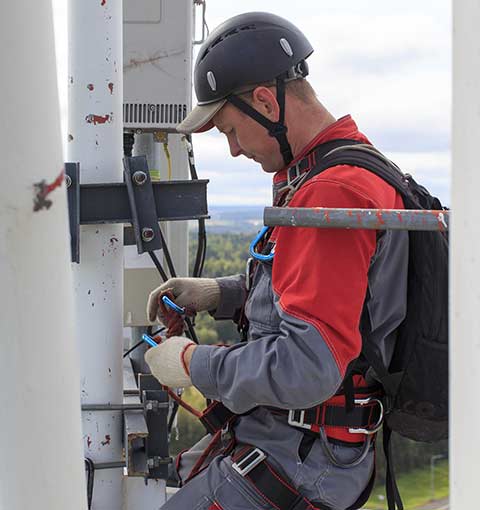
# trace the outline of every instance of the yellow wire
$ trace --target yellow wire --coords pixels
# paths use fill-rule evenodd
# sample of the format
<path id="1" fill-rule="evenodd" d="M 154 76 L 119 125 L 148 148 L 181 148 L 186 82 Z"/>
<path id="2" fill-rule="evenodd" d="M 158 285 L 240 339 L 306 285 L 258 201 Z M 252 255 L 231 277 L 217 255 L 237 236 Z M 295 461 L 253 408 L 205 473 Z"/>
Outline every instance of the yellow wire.
<path id="1" fill-rule="evenodd" d="M 163 145 L 164 150 L 166 157 L 168 165 L 168 180 L 171 180 L 172 178 L 172 169 L 171 158 L 170 153 L 168 147 L 168 142 L 164 142 Z"/>

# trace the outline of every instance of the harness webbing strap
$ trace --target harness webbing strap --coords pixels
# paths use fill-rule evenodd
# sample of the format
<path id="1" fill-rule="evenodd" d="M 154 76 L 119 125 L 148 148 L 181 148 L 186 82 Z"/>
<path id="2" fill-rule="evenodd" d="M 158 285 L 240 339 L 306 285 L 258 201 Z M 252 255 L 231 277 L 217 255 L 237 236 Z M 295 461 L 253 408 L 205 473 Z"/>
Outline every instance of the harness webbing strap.
<path id="1" fill-rule="evenodd" d="M 267 462 L 266 457 L 260 450 L 251 446 L 246 446 L 232 456 L 233 463 L 232 467 L 251 483 L 254 489 L 275 508 L 278 510 L 332 510 L 330 506 L 322 502 L 313 502 L 301 495 L 285 477 L 280 474 Z M 375 468 L 368 484 L 354 503 L 346 510 L 356 510 L 364 505 L 368 499 L 374 484 L 375 478 Z M 260 462 L 256 460 L 255 455 Z"/>
<path id="2" fill-rule="evenodd" d="M 232 457 L 234 465 L 231 467 L 247 465 L 245 472 L 242 476 L 251 483 L 252 487 L 267 501 L 275 508 L 279 510 L 332 510 L 328 506 L 318 503 L 313 503 L 303 496 L 263 458 L 260 462 L 256 463 L 255 455 L 262 455 L 261 451 L 251 446 L 246 446 Z M 249 463 L 254 467 L 247 468 Z"/>
<path id="3" fill-rule="evenodd" d="M 392 429 L 385 424 L 383 428 L 383 445 L 386 462 L 386 483 L 385 481 L 388 507 L 389 510 L 404 510 L 403 503 L 401 498 L 396 480 L 392 458 L 392 445 L 391 441 Z"/>
<path id="4" fill-rule="evenodd" d="M 281 153 L 286 166 L 293 160 L 292 150 L 287 138 L 287 128 L 284 123 L 285 117 L 285 76 L 277 77 L 276 83 L 277 89 L 277 101 L 280 107 L 279 118 L 278 122 L 273 122 L 259 112 L 246 102 L 236 95 L 231 95 L 227 97 L 228 101 L 247 115 L 252 118 L 268 130 L 269 135 L 275 138 L 279 144 Z"/>

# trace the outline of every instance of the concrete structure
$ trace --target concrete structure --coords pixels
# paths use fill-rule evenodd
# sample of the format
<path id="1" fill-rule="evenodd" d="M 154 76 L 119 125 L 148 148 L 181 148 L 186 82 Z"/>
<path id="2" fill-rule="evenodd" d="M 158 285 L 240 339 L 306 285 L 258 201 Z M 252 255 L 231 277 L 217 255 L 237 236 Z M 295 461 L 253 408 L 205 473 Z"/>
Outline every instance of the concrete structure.
<path id="1" fill-rule="evenodd" d="M 0 83 L 0 131 L 3 183 L 0 189 L 0 335 L 1 339 L 0 372 L 1 391 L 0 404 L 2 419 L 0 438 L 0 509 L 23 510 L 29 508 L 40 510 L 86 510 L 86 496 L 83 456 L 81 441 L 78 355 L 76 350 L 66 191 L 63 178 L 59 107 L 58 102 L 52 9 L 51 0 L 20 0 L 3 5 L 0 19 L 2 76 Z"/>
<path id="2" fill-rule="evenodd" d="M 480 135 L 480 39 L 478 27 L 480 23 L 480 3 L 475 0 L 455 0 L 453 4 L 454 13 L 453 52 L 453 165 L 451 255 L 451 296 L 450 379 L 450 498 L 452 510 L 474 509 L 479 507 L 478 480 L 478 460 L 480 456 L 480 445 L 476 440 L 477 429 L 480 418 L 480 410 L 478 392 L 480 372 L 480 251 L 478 194 L 480 189 L 480 178 L 478 150 Z"/>
<path id="3" fill-rule="evenodd" d="M 85 0 L 69 0 L 69 109 L 67 161 L 80 162 L 80 183 L 119 182 L 123 180 L 122 65 L 122 2 Z M 82 404 L 122 403 L 122 356 L 123 340 L 122 317 L 123 275 L 123 225 L 118 225 L 83 226 L 80 231 L 80 264 L 74 266 L 74 289 L 76 301 L 77 320 L 76 324 L 80 347 Z M 114 462 L 122 460 L 122 411 L 83 412 L 82 423 L 85 456 L 91 458 L 95 463 Z M 122 506 L 122 491 L 123 469 L 115 468 L 95 472 L 93 501 L 95 510 L 119 510 Z"/>

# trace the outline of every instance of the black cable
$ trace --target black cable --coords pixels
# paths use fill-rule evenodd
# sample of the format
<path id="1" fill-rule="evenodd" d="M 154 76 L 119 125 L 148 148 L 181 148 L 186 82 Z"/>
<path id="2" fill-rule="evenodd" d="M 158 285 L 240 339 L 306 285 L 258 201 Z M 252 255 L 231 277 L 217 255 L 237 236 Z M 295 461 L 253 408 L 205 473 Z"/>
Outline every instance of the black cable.
<path id="1" fill-rule="evenodd" d="M 92 501 L 93 497 L 94 479 L 95 467 L 93 461 L 89 458 L 84 458 L 85 463 L 85 467 L 87 475 L 87 506 L 88 510 L 91 510 Z"/>
<path id="2" fill-rule="evenodd" d="M 160 234 L 163 252 L 171 277 L 175 277 L 177 276 L 169 250 L 161 229 L 160 230 Z"/>
<path id="3" fill-rule="evenodd" d="M 123 358 L 127 357 L 128 355 L 143 344 L 143 340 L 141 340 L 123 354 Z M 165 330 L 167 328 L 163 327 L 161 328 L 154 333 L 151 332 L 152 327 L 148 327 L 150 328 L 147 328 L 147 334 L 152 337 L 154 337 L 158 334 Z"/>
<path id="4" fill-rule="evenodd" d="M 164 282 L 168 281 L 168 277 L 160 263 L 155 253 L 150 251 L 148 253 L 160 274 Z"/>
<path id="5" fill-rule="evenodd" d="M 144 340 L 141 340 L 137 343 L 123 354 L 123 358 L 126 358 L 129 354 L 142 345 L 143 341 Z"/>
<path id="6" fill-rule="evenodd" d="M 193 277 L 199 277 L 202 275 L 206 254 L 206 249 L 207 241 L 205 223 L 205 219 L 198 219 L 198 243 L 195 263 L 193 270 Z M 198 175 L 196 170 L 193 147 L 191 135 L 186 135 L 189 167 L 191 178 L 193 180 L 198 180 Z"/>

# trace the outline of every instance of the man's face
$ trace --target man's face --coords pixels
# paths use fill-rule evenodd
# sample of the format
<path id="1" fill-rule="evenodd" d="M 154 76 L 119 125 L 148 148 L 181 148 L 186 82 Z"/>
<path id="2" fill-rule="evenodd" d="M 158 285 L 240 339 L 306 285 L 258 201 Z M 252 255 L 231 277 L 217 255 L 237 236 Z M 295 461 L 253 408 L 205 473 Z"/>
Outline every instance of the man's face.
<path id="1" fill-rule="evenodd" d="M 275 138 L 271 137 L 263 126 L 227 102 L 223 107 L 213 118 L 213 122 L 220 132 L 224 133 L 229 144 L 231 155 L 235 157 L 242 155 L 259 163 L 264 171 L 270 173 L 282 170 L 285 166 L 280 152 L 278 143 Z"/>

